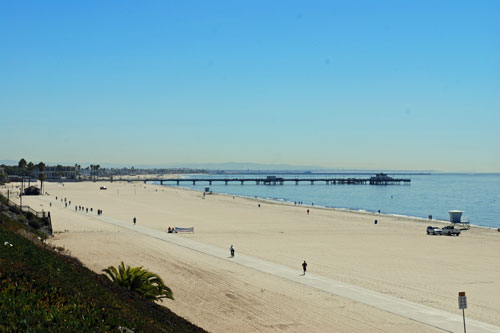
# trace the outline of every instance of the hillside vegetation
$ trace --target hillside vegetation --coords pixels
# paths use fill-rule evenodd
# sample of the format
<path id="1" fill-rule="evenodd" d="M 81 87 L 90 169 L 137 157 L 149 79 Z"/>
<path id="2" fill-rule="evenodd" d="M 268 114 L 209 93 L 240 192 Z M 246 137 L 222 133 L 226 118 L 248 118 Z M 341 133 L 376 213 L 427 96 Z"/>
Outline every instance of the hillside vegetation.
<path id="1" fill-rule="evenodd" d="M 84 267 L 77 259 L 58 253 L 45 244 L 40 236 L 32 231 L 30 226 L 18 221 L 23 214 L 16 215 L 5 206 L 4 202 L 0 202 L 0 332 L 9 331 L 83 331 L 102 332 L 108 331 L 143 332 L 205 332 L 202 329 L 179 317 L 166 308 L 160 306 L 129 290 L 111 282 L 106 277 L 97 274 Z"/>

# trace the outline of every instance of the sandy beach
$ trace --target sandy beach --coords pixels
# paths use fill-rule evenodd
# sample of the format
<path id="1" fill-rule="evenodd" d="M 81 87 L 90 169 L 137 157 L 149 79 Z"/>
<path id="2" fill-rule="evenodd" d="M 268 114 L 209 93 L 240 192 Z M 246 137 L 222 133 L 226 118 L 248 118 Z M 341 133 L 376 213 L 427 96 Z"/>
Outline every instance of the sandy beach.
<path id="1" fill-rule="evenodd" d="M 197 191 L 140 183 L 83 183 L 44 183 L 46 196 L 24 198 L 24 202 L 36 210 L 50 211 L 55 235 L 50 242 L 66 249 L 96 273 L 110 265 L 116 266 L 122 261 L 129 265 L 142 266 L 159 274 L 174 291 L 175 300 L 162 303 L 178 314 L 209 331 L 218 332 L 374 332 L 433 332 L 441 329 L 364 304 L 319 290 L 238 264 L 238 255 L 242 254 L 291 268 L 302 274 L 301 262 L 307 260 L 309 273 L 460 315 L 457 302 L 458 291 L 466 291 L 468 298 L 466 317 L 494 325 L 500 325 L 500 231 L 475 226 L 456 237 L 426 235 L 426 225 L 441 225 L 435 221 L 298 206 L 216 194 L 203 196 Z M 170 227 L 195 227 L 195 233 L 176 235 L 228 251 L 232 243 L 236 249 L 235 259 L 221 259 L 102 221 L 96 214 L 97 209 L 103 209 L 103 216 L 130 223 L 136 216 L 138 225 L 164 232 Z M 75 204 L 94 209 L 90 213 L 75 212 Z M 72 203 L 66 208 L 60 201 L 61 197 Z"/>

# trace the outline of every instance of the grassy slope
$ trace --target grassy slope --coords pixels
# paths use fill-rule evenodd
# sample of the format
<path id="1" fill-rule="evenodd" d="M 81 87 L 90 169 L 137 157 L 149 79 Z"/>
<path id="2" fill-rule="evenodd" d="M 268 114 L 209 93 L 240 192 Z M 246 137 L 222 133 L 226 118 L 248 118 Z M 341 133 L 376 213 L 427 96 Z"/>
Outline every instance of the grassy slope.
<path id="1" fill-rule="evenodd" d="M 203 332 L 203 330 L 181 318 L 165 308 L 146 300 L 142 297 L 112 283 L 108 279 L 89 270 L 73 258 L 56 253 L 39 244 L 19 235 L 19 230 L 29 228 L 6 216 L 0 206 L 0 332 L 7 331 L 114 331 L 121 326 L 135 331 L 168 332 Z"/>

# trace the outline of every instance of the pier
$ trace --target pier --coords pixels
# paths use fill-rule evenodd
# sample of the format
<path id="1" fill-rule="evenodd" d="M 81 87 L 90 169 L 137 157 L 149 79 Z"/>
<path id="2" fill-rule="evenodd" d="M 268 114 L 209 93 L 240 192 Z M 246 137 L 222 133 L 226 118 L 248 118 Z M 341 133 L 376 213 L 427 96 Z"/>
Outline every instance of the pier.
<path id="1" fill-rule="evenodd" d="M 195 186 L 198 183 L 203 183 L 211 185 L 214 183 L 223 183 L 227 185 L 230 183 L 239 183 L 243 185 L 246 183 L 253 183 L 257 185 L 283 185 L 286 183 L 293 183 L 296 185 L 303 183 L 313 185 L 317 183 L 331 185 L 341 184 L 342 185 L 389 185 L 408 184 L 412 181 L 410 179 L 394 178 L 381 173 L 369 178 L 336 178 L 326 177 L 322 178 L 316 177 L 286 177 L 268 176 L 264 178 L 208 178 L 203 177 L 195 178 L 181 178 L 161 179 L 157 178 L 137 179 L 138 180 L 130 179 L 125 180 L 115 179 L 111 181 L 143 181 L 144 183 L 151 182 L 158 182 L 162 185 L 172 183 L 179 185 L 182 183 L 190 183 Z"/>

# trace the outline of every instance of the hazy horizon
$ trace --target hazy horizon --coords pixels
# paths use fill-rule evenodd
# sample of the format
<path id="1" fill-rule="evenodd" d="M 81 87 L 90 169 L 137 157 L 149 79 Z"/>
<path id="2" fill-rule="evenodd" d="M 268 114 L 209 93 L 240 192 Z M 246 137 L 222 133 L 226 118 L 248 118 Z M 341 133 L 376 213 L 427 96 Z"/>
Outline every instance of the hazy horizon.
<path id="1" fill-rule="evenodd" d="M 204 163 L 246 163 L 315 166 L 328 169 L 395 170 L 431 170 L 443 172 L 500 172 L 500 46 L 498 42 L 500 1 L 464 1 L 445 2 L 423 1 L 411 3 L 394 1 L 346 3 L 286 1 L 218 2 L 190 2 L 154 1 L 148 2 L 108 1 L 104 2 L 24 1 L 3 3 L 0 13 L 1 44 L 0 65 L 1 159 L 64 162 L 127 165 L 165 165 Z"/>
<path id="2" fill-rule="evenodd" d="M 245 163 L 228 162 L 216 163 L 178 163 L 154 165 L 146 165 L 120 164 L 101 162 L 82 162 L 42 161 L 47 165 L 54 166 L 59 164 L 69 166 L 77 164 L 84 168 L 88 167 L 92 164 L 99 164 L 101 168 L 129 168 L 133 167 L 136 169 L 170 169 L 178 168 L 205 169 L 209 171 L 222 171 L 263 172 L 267 171 L 272 172 L 305 172 L 310 171 L 319 173 L 323 172 L 346 173 L 355 172 L 370 173 L 381 172 L 404 173 L 433 173 L 437 174 L 441 173 L 472 174 L 500 174 L 500 172 L 486 172 L 464 171 L 453 171 L 426 169 L 382 169 L 376 168 L 372 169 L 352 168 L 331 168 L 319 166 L 307 165 L 273 164 L 265 164 L 249 162 Z M 0 160 L 0 165 L 17 165 L 19 160 Z M 31 161 L 36 164 L 38 161 Z M 27 163 L 31 160 L 27 159 Z"/>

